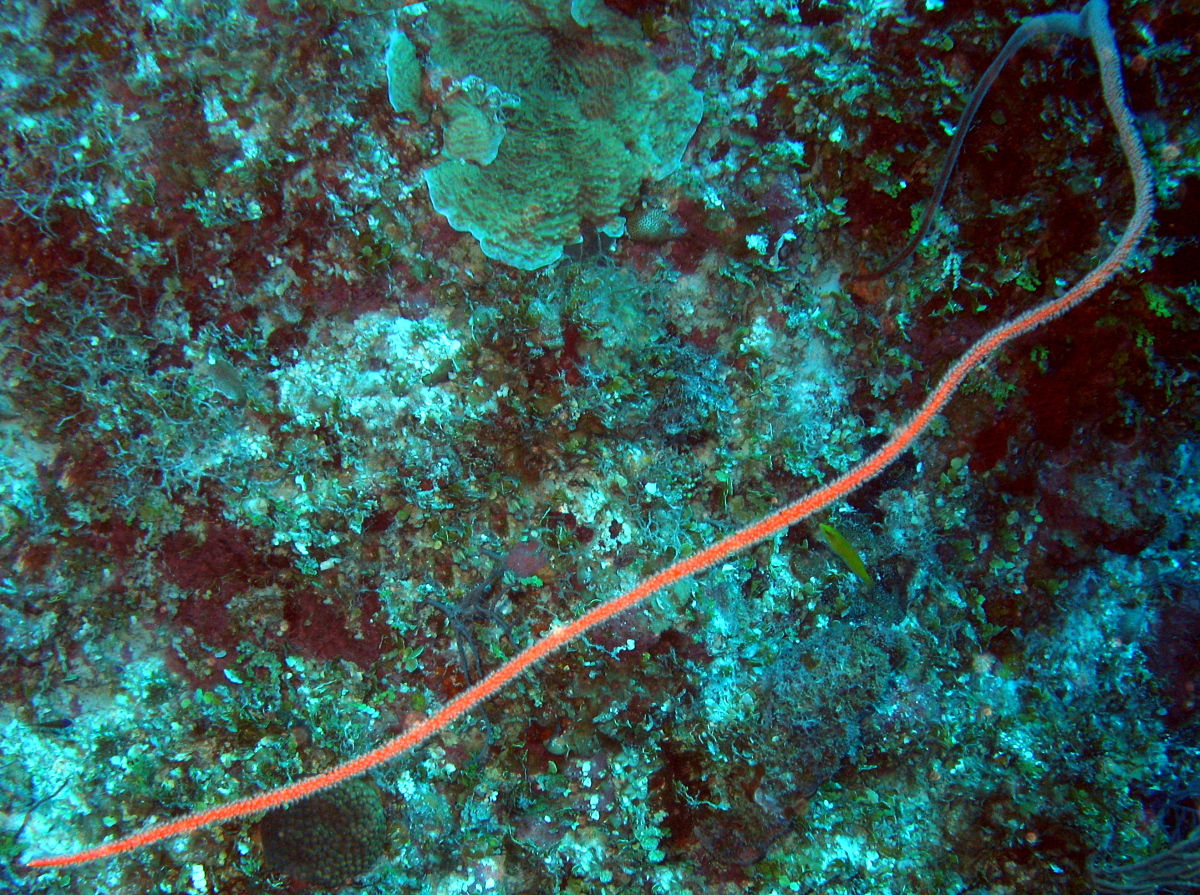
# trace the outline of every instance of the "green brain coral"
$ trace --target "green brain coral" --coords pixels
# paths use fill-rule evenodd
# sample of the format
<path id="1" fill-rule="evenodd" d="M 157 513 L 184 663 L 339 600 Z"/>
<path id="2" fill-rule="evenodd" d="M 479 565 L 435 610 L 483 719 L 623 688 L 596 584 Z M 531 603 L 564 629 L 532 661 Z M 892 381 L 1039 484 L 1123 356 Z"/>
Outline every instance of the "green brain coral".
<path id="1" fill-rule="evenodd" d="M 429 13 L 435 39 L 430 55 L 433 77 L 447 87 L 445 135 L 455 136 L 478 129 L 482 116 L 491 115 L 502 132 L 493 137 L 495 152 L 472 157 L 452 154 L 425 174 L 432 204 L 454 228 L 474 235 L 488 256 L 522 269 L 536 269 L 559 259 L 566 244 L 578 242 L 583 222 L 604 226 L 612 222 L 645 181 L 661 179 L 676 169 L 703 113 L 703 96 L 689 84 L 693 69 L 659 70 L 634 22 L 587 0 L 456 0 L 434 6 Z M 506 100 L 469 109 L 459 84 L 482 84 Z"/>

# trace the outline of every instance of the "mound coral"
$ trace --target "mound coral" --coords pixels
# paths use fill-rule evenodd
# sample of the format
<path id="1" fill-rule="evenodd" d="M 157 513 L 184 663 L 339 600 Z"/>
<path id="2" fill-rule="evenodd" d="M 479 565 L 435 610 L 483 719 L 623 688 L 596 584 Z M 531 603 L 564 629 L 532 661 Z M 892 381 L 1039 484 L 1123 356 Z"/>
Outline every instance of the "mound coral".
<path id="1" fill-rule="evenodd" d="M 631 203 L 643 181 L 661 179 L 676 170 L 704 112 L 702 95 L 688 84 L 693 73 L 687 66 L 663 73 L 644 47 L 637 25 L 602 6 L 556 0 L 470 0 L 435 6 L 429 14 L 435 38 L 430 55 L 433 79 L 450 87 L 443 109 L 446 159 L 425 173 L 432 204 L 455 229 L 473 234 L 487 256 L 521 269 L 536 269 L 559 259 L 566 244 L 578 242 L 585 222 L 610 230 L 623 206 Z M 489 90 L 507 97 L 505 105 L 471 103 L 465 95 Z M 482 134 L 487 151 L 463 152 L 462 145 Z"/>
<path id="2" fill-rule="evenodd" d="M 361 780 L 353 780 L 301 803 L 269 812 L 261 823 L 264 861 L 268 868 L 318 886 L 337 887 L 370 870 L 383 852 L 387 842 L 387 821 L 378 792 L 371 783 Z"/>

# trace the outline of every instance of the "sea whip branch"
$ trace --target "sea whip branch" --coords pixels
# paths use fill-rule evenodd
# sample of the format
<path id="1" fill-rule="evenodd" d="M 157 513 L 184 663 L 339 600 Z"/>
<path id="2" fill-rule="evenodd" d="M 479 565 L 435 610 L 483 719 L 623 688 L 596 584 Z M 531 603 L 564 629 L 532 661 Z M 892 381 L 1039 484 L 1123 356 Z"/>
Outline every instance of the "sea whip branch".
<path id="1" fill-rule="evenodd" d="M 1090 0 L 1078 14 L 1058 13 L 1032 18 L 1020 27 L 1026 35 L 1053 32 L 1089 38 L 1099 64 L 1104 96 L 1131 171 L 1136 196 L 1134 213 L 1119 241 L 1104 261 L 1061 297 L 1053 299 L 986 333 L 949 370 L 909 422 L 900 427 L 879 450 L 850 471 L 783 508 L 642 581 L 631 590 L 595 607 L 568 625 L 557 627 L 408 731 L 374 749 L 331 770 L 261 794 L 201 811 L 80 852 L 31 860 L 29 867 L 66 867 L 136 850 L 152 843 L 293 802 L 357 776 L 420 745 L 497 692 L 534 665 L 594 627 L 631 608 L 663 588 L 697 574 L 769 538 L 852 493 L 880 473 L 915 442 L 956 391 L 968 374 L 1007 342 L 1063 314 L 1093 294 L 1113 277 L 1147 230 L 1153 210 L 1152 183 L 1143 145 L 1126 104 L 1118 53 L 1104 0 Z"/>

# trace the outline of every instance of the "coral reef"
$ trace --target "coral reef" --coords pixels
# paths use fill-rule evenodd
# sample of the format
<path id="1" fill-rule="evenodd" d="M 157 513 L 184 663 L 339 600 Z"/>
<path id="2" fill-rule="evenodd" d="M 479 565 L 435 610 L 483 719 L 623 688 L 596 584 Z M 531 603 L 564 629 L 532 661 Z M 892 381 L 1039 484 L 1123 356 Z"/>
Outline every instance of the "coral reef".
<path id="1" fill-rule="evenodd" d="M 327 769 L 405 730 L 558 623 L 854 465 L 910 413 L 947 365 L 988 328 L 1059 292 L 1106 253 L 1133 199 L 1087 53 L 1074 41 L 1025 47 L 985 100 L 946 200 L 916 258 L 879 282 L 842 279 L 886 262 L 922 215 L 954 122 L 975 81 L 1022 18 L 1060 8 L 1042 0 L 901 6 L 864 0 L 397 4 L 380 0 L 236 0 L 230 3 L 49 1 L 0 5 L 0 891 L 48 895 L 244 895 L 292 891 L 246 819 L 70 870 L 33 870 L 27 860 L 79 848 Z M 377 769 L 384 856 L 341 890 L 360 893 L 879 892 L 1084 892 L 1189 840 L 1181 824 L 1200 780 L 1194 651 L 1198 521 L 1200 124 L 1200 16 L 1185 0 L 1132 0 L 1111 10 L 1131 103 L 1150 151 L 1159 203 L 1154 230 L 1113 285 L 976 372 L 915 449 L 841 505 L 594 630 L 413 754 Z M 530 147 L 550 113 L 527 88 L 554 68 L 575 91 L 557 155 Z M 822 522 L 852 543 L 875 582 L 869 589 L 825 543 Z M 522 202 L 545 182 L 565 196 L 553 216 Z M 454 169 L 482 201 L 458 199 Z M 487 239 L 518 263 L 480 252 Z"/>

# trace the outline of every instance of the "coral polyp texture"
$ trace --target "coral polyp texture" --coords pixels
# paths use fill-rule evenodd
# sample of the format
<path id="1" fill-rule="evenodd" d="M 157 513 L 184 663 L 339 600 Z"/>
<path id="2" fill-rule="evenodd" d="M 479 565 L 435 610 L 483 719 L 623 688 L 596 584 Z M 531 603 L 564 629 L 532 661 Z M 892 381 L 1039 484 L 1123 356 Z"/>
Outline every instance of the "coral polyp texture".
<path id="1" fill-rule="evenodd" d="M 1131 0 L 1108 9 L 1116 50 L 1096 56 L 1090 25 L 1103 5 L 1029 0 L 903 3 L 874 0 L 451 0 L 405 5 L 394 0 L 47 0 L 0 3 L 0 892 L 27 895 L 280 895 L 306 884 L 351 893 L 910 895 L 1183 891 L 1197 864 L 1200 778 L 1200 447 L 1200 123 L 1200 16 L 1191 0 Z M 562 644 L 574 619 L 826 484 L 858 475 L 982 335 L 1091 281 L 1133 220 L 1135 246 L 1095 295 L 981 359 L 913 446 L 842 500 L 689 578 L 689 567 L 638 605 Z M 431 723 L 447 705 L 546 637 L 559 647 L 415 748 L 309 800 L 246 812 L 228 804 L 323 774 Z M 920 227 L 957 119 L 982 74 L 1023 21 L 1050 13 L 990 87 L 916 256 L 870 280 Z M 1117 71 L 1152 181 L 1137 188 L 1100 79 Z M 142 835 L 143 846 L 69 867 L 32 864 Z M 158 840 L 155 829 L 212 808 L 219 822 Z"/>
<path id="2" fill-rule="evenodd" d="M 473 234 L 487 256 L 521 269 L 539 269 L 561 258 L 564 246 L 582 241 L 582 226 L 609 227 L 646 181 L 660 180 L 676 170 L 703 114 L 703 95 L 690 84 L 694 69 L 683 64 L 667 72 L 647 48 L 639 24 L 594 0 L 452 0 L 431 5 L 431 78 L 456 83 L 469 78 L 481 83 L 477 90 L 501 91 L 509 98 L 506 109 L 482 108 L 459 87 L 441 104 L 445 159 L 424 174 L 432 204 L 455 229 Z"/>
<path id="3" fill-rule="evenodd" d="M 270 870 L 316 886 L 338 888 L 367 873 L 380 858 L 388 841 L 386 816 L 377 791 L 369 782 L 353 780 L 294 805 L 268 812 L 259 826 L 265 865 Z"/>

